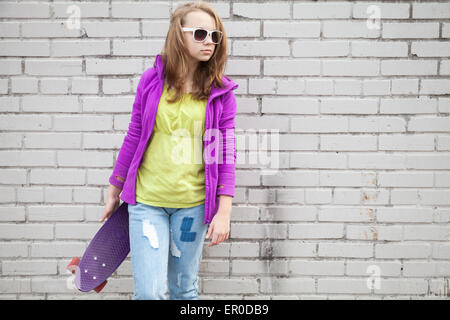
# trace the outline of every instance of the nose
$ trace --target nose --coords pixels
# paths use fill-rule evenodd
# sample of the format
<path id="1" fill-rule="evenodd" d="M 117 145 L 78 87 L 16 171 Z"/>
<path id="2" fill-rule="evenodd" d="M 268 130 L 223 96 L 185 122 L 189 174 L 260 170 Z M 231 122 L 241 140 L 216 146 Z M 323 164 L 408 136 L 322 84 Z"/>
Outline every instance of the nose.
<path id="1" fill-rule="evenodd" d="M 212 40 L 212 34 L 209 35 L 208 34 L 205 40 L 206 45 L 207 44 L 211 43 L 214 44 L 214 42 Z"/>

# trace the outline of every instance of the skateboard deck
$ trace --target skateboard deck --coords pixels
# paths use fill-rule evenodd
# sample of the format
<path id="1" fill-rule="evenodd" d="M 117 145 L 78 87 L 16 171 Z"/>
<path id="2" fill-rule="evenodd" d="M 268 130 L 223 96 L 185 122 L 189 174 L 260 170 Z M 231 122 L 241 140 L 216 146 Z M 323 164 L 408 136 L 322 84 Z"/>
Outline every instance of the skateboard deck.
<path id="1" fill-rule="evenodd" d="M 75 257 L 69 264 L 67 268 L 75 275 L 75 285 L 77 289 L 83 292 L 87 292 L 93 290 L 100 292 L 106 284 L 107 280 L 111 275 L 120 265 L 127 256 L 130 251 L 129 234 L 129 223 L 128 204 L 124 201 L 117 210 L 111 215 L 97 232 L 89 244 L 81 259 Z"/>

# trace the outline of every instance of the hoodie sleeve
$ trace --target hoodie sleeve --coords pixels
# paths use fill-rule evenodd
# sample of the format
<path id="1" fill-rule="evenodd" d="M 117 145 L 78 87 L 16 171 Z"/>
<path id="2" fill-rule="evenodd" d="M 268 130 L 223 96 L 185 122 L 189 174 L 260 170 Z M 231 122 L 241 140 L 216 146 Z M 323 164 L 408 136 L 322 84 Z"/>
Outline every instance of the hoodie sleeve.
<path id="1" fill-rule="evenodd" d="M 228 195 L 234 197 L 235 185 L 235 173 L 236 151 L 235 128 L 235 117 L 237 108 L 236 103 L 236 99 L 232 89 L 225 94 L 223 98 L 223 109 L 221 117 L 219 121 L 219 128 L 222 138 L 222 163 L 219 162 L 218 167 L 218 182 L 216 195 Z"/>
<path id="2" fill-rule="evenodd" d="M 128 130 L 119 153 L 112 173 L 109 179 L 109 183 L 123 190 L 124 182 L 126 181 L 121 181 L 116 177 L 120 177 L 126 180 L 128 170 L 140 140 L 142 126 L 141 115 L 142 117 L 141 102 L 141 98 L 144 82 L 144 73 L 141 77 L 137 88 L 132 110 L 131 119 Z"/>

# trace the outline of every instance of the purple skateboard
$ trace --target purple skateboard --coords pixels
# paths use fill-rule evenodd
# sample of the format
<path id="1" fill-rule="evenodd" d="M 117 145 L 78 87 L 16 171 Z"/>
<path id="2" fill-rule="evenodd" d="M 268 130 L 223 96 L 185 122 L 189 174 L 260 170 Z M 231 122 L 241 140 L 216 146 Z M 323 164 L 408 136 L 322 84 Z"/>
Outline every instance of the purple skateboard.
<path id="1" fill-rule="evenodd" d="M 75 257 L 67 267 L 75 276 L 75 284 L 78 289 L 83 292 L 94 290 L 99 293 L 107 283 L 107 279 L 120 265 L 127 256 L 130 251 L 129 234 L 129 223 L 128 204 L 124 201 L 120 206 L 106 221 L 94 236 L 81 259 Z"/>

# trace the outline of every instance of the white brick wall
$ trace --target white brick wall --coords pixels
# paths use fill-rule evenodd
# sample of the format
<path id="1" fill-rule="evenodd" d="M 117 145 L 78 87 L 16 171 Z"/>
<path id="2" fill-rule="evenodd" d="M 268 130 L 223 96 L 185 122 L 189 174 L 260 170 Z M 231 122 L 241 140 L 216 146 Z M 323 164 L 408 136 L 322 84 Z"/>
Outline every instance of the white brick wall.
<path id="1" fill-rule="evenodd" d="M 200 299 L 336 299 L 449 299 L 450 282 L 450 2 L 449 1 L 264 1 L 209 1 L 222 17 L 228 36 L 230 57 L 226 73 L 239 83 L 237 125 L 238 163 L 230 239 L 217 246 L 205 247 L 200 269 Z M 178 2 L 166 1 L 19 1 L 0 1 L 0 299 L 131 299 L 133 286 L 130 258 L 119 268 L 101 294 L 83 294 L 68 288 L 66 266 L 73 256 L 81 255 L 98 228 L 110 174 L 129 123 L 132 103 L 141 72 L 151 67 L 165 40 L 170 16 Z M 279 129 L 279 163 L 277 173 L 266 175 L 261 164 L 248 162 L 259 148 L 246 143 L 248 133 L 265 129 Z M 78 6 L 82 18 L 80 29 L 66 26 L 69 4 Z"/>

